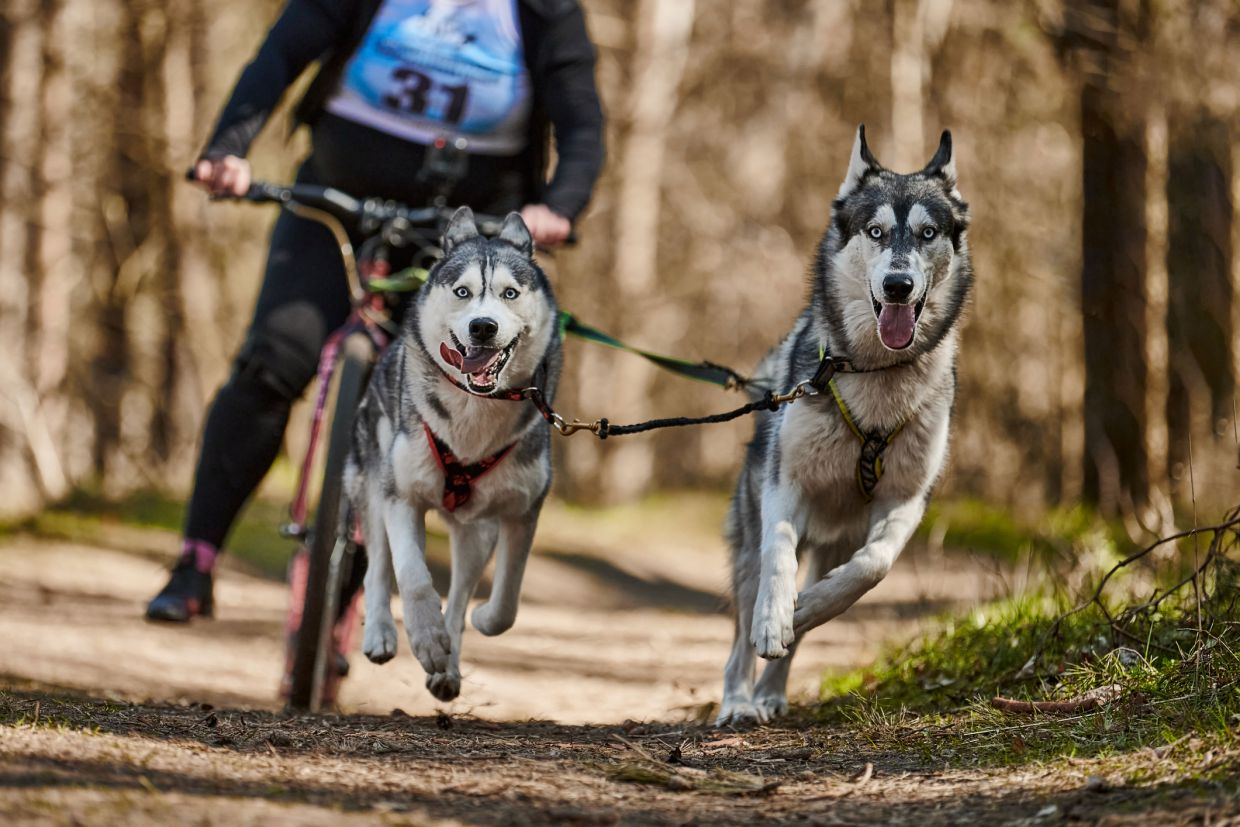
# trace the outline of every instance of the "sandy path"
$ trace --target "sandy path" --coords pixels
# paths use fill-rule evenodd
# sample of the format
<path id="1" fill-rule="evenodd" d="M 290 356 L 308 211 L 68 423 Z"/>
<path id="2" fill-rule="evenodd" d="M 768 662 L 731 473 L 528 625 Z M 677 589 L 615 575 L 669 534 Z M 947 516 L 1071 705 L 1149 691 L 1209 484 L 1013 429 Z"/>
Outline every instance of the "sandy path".
<path id="1" fill-rule="evenodd" d="M 144 601 L 162 581 L 167 560 L 151 550 L 173 546 L 169 536 L 125 537 L 123 550 L 18 537 L 0 543 L 0 824 L 45 825 L 493 825 L 594 824 L 711 825 L 774 824 L 1037 825 L 1223 825 L 1240 823 L 1237 788 L 1194 783 L 1195 767 L 1140 767 L 1140 781 L 1122 760 L 1074 759 L 1024 767 L 949 765 L 916 749 L 878 741 L 850 726 L 824 727 L 801 712 L 775 726 L 738 734 L 684 722 L 687 713 L 717 699 L 732 628 L 715 595 L 723 579 L 723 550 L 691 522 L 582 526 L 580 515 L 564 512 L 547 524 L 531 567 L 518 626 L 497 640 L 468 635 L 463 697 L 443 711 L 423 689 L 417 665 L 407 654 L 382 668 L 356 657 L 340 715 L 287 716 L 274 711 L 285 595 L 283 585 L 228 567 L 221 573 L 219 620 L 175 629 L 139 620 Z M 810 638 L 793 671 L 801 697 L 813 695 L 820 670 L 865 662 L 885 638 L 911 635 L 931 611 L 980 599 L 1000 586 L 977 560 L 906 554 L 888 579 L 850 612 Z"/>
<path id="2" fill-rule="evenodd" d="M 422 688 L 422 673 L 403 642 L 397 660 L 378 668 L 356 653 L 340 702 L 343 710 L 384 715 L 396 707 L 416 716 L 442 709 L 493 720 L 543 719 L 568 723 L 673 720 L 719 697 L 721 669 L 731 642 L 731 621 L 720 609 L 726 569 L 722 542 L 703 531 L 714 519 L 657 518 L 596 526 L 563 507 L 540 530 L 539 547 L 529 566 L 521 612 L 515 629 L 493 640 L 468 630 L 464 646 L 462 696 L 445 708 Z M 138 699 L 176 700 L 273 709 L 282 656 L 281 630 L 286 598 L 284 585 L 225 566 L 217 584 L 217 620 L 178 627 L 147 624 L 140 619 L 143 603 L 162 584 L 168 560 L 148 550 L 173 547 L 171 539 L 157 532 L 124 551 L 18 537 L 0 543 L 0 675 Z M 871 659 L 884 639 L 912 634 L 927 612 L 981 599 L 999 589 L 998 581 L 966 558 L 907 554 L 889 578 L 846 615 L 814 634 L 798 653 L 792 684 L 797 697 L 812 697 L 824 668 L 851 666 Z"/>

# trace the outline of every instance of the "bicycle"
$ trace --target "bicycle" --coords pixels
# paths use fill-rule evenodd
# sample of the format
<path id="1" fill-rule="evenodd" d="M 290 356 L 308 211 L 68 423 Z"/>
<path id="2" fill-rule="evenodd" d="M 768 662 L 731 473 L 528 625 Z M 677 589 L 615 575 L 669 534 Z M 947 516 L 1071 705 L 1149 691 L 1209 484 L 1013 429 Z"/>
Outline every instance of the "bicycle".
<path id="1" fill-rule="evenodd" d="M 459 162 L 441 145 L 436 164 L 428 164 L 431 176 L 441 181 L 431 207 L 414 208 L 389 200 L 356 198 L 335 188 L 307 184 L 281 185 L 257 181 L 238 199 L 256 203 L 274 203 L 296 215 L 320 223 L 332 233 L 344 264 L 352 309 L 345 323 L 330 335 L 320 354 L 309 440 L 286 523 L 278 529 L 281 536 L 301 543 L 289 563 L 290 605 L 286 631 L 286 665 L 281 687 L 288 709 L 313 711 L 334 703 L 339 684 L 348 672 L 345 656 L 351 642 L 365 558 L 362 538 L 346 514 L 340 514 L 343 471 L 350 447 L 353 417 L 379 356 L 398 332 L 395 314 L 399 295 L 417 290 L 442 252 L 437 243 L 454 210 L 447 208 L 445 194 L 461 172 Z M 327 430 L 327 450 L 312 527 L 309 504 L 315 461 L 325 426 Z M 498 235 L 503 218 L 474 214 L 481 234 Z M 413 249 L 413 263 L 394 274 L 390 271 L 393 250 Z M 364 240 L 356 253 L 344 222 L 353 221 Z M 337 376 L 335 402 L 328 424 L 325 419 L 333 376 Z"/>

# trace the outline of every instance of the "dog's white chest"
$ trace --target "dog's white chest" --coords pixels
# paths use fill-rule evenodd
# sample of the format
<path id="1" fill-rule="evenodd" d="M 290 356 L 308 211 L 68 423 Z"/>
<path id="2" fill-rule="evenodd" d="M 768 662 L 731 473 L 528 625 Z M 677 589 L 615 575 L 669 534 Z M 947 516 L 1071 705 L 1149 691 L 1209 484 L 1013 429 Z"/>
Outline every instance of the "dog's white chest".
<path id="1" fill-rule="evenodd" d="M 781 424 L 779 437 L 780 477 L 791 483 L 812 506 L 811 511 L 835 513 L 862 507 L 866 503 L 855 480 L 861 446 L 837 412 L 822 405 L 795 405 L 787 410 Z"/>

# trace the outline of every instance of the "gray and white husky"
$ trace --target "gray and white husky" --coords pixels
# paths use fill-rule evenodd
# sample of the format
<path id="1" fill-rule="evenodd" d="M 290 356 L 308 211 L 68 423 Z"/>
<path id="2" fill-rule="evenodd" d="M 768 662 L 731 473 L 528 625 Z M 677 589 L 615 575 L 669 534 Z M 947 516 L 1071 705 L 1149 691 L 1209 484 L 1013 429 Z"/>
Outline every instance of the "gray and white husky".
<path id="1" fill-rule="evenodd" d="M 810 301 L 791 333 L 762 362 L 757 374 L 781 390 L 813 376 L 823 354 L 846 358 L 858 372 L 840 372 L 823 392 L 761 416 L 747 454 L 726 525 L 732 551 L 736 636 L 728 663 L 718 725 L 762 723 L 787 711 L 786 684 L 796 642 L 808 631 L 839 615 L 884 578 L 923 516 L 929 493 L 944 467 L 956 384 L 957 324 L 971 286 L 967 207 L 958 192 L 950 133 L 944 131 L 938 151 L 922 171 L 902 176 L 883 168 L 868 149 L 863 126 L 858 129 L 849 167 L 813 266 Z M 755 654 L 770 660 L 755 688 Z M 806 585 L 798 594 L 797 575 L 800 557 L 805 557 Z"/>
<path id="2" fill-rule="evenodd" d="M 345 492 L 364 530 L 368 559 L 365 586 L 364 654 L 375 663 L 387 662 L 396 652 L 397 634 L 390 605 L 393 578 L 399 591 L 409 645 L 427 674 L 426 686 L 435 697 L 447 701 L 459 695 L 461 642 L 467 606 L 492 553 L 499 548 L 491 598 L 472 612 L 472 623 L 483 635 L 498 635 L 515 622 L 522 579 L 540 511 L 551 481 L 550 430 L 532 403 L 520 401 L 519 390 L 537 384 L 549 401 L 553 397 L 561 366 L 556 303 L 548 280 L 533 259 L 533 240 L 518 213 L 509 214 L 495 240 L 480 236 L 471 210 L 462 207 L 453 217 L 442 238 L 444 257 L 430 272 L 396 340 L 380 360 L 357 415 L 352 451 L 345 472 Z M 425 560 L 425 515 L 437 509 L 448 526 L 451 546 L 451 584 L 443 612 Z"/>

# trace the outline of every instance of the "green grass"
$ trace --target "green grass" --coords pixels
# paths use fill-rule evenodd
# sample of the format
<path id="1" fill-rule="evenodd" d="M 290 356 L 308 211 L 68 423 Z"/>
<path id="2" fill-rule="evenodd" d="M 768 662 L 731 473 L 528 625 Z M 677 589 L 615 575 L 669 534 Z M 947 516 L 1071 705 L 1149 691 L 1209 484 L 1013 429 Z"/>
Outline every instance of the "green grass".
<path id="1" fill-rule="evenodd" d="M 1079 612 L 1061 617 L 1081 600 L 1067 598 L 1064 588 L 998 601 L 943 620 L 934 630 L 906 645 L 887 650 L 870 668 L 826 677 L 817 716 L 826 723 L 848 722 L 877 743 L 893 743 L 937 761 L 997 764 L 1044 760 L 1064 756 L 1120 756 L 1145 748 L 1166 750 L 1169 744 L 1206 779 L 1239 769 L 1240 753 L 1240 567 L 1232 549 L 1207 574 L 1200 615 L 1190 584 L 1154 606 L 1142 608 L 1156 592 L 1149 571 L 1125 571 L 1107 583 L 1101 606 L 1092 603 Z M 995 695 L 1024 700 L 1072 700 L 1097 687 L 1121 686 L 1123 697 L 1096 710 L 1079 710 L 1060 714 L 1003 712 L 990 706 Z M 1099 581 L 1095 578 L 1080 589 L 1088 598 Z"/>
<path id="2" fill-rule="evenodd" d="M 0 526 L 0 534 L 21 532 L 82 543 L 173 553 L 184 521 L 185 503 L 183 499 L 158 491 L 141 491 L 119 498 L 107 498 L 87 490 L 80 490 L 58 503 L 23 521 Z M 287 502 L 256 498 L 245 509 L 227 543 L 228 553 L 265 576 L 282 578 L 295 544 L 278 536 L 278 526 L 287 520 Z"/>
<path id="3" fill-rule="evenodd" d="M 918 537 L 927 542 L 940 542 L 946 548 L 976 552 L 1012 562 L 1023 562 L 1028 559 L 1045 564 L 1060 564 L 1073 561 L 1085 550 L 1113 552 L 1129 544 L 1120 525 L 1106 521 L 1086 506 L 1048 509 L 1035 520 L 1019 520 L 1010 510 L 972 498 L 932 501 L 919 528 Z"/>

